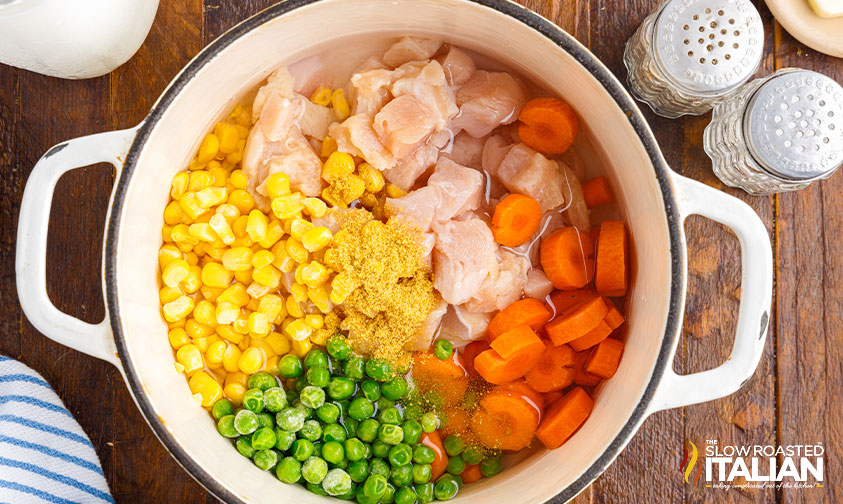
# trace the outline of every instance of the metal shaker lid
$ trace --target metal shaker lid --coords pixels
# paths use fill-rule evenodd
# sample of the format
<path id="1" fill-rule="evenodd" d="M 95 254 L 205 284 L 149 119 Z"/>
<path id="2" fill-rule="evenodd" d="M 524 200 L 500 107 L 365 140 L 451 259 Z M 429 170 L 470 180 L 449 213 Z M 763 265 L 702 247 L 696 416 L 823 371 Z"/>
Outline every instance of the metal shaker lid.
<path id="1" fill-rule="evenodd" d="M 748 0 L 670 0 L 663 5 L 656 21 L 653 37 L 656 58 L 666 75 L 674 84 L 691 92 L 703 94 L 722 94 L 745 82 L 756 72 L 762 58 L 764 34 L 763 25 L 757 9 Z"/>
<path id="2" fill-rule="evenodd" d="M 757 162 L 772 175 L 781 178 L 795 180 L 805 180 L 823 177 L 843 165 L 843 87 L 829 77 L 813 71 L 788 69 L 776 74 L 755 91 L 747 106 L 743 120 L 744 133 L 750 153 Z"/>

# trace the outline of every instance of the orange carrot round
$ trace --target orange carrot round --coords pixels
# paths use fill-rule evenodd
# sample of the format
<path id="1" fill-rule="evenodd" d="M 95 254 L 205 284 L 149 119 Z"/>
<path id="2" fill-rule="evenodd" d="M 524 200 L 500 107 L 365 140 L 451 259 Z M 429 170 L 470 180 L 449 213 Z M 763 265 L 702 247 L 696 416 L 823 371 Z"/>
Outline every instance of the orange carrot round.
<path id="1" fill-rule="evenodd" d="M 503 333 L 522 325 L 528 326 L 534 330 L 538 330 L 551 318 L 552 313 L 545 303 L 540 300 L 532 298 L 524 298 L 513 303 L 501 311 L 491 320 L 487 329 L 487 337 L 489 341 L 493 341 Z"/>
<path id="2" fill-rule="evenodd" d="M 593 375 L 586 371 L 585 368 L 586 363 L 590 354 L 590 351 L 584 351 L 582 352 L 576 352 L 574 356 L 574 364 L 573 368 L 574 372 L 573 376 L 573 380 L 575 384 L 588 387 L 594 386 L 601 382 L 601 377 Z"/>
<path id="3" fill-rule="evenodd" d="M 465 484 L 473 483 L 483 478 L 482 473 L 479 464 L 471 465 L 473 464 L 466 464 L 465 468 L 462 473 L 459 473 L 464 485 Z"/>
<path id="4" fill-rule="evenodd" d="M 585 370 L 589 373 L 596 376 L 607 379 L 612 377 L 616 372 L 620 362 L 624 347 L 624 343 L 618 339 L 608 338 L 603 341 L 593 349 L 585 364 Z"/>
<path id="5" fill-rule="evenodd" d="M 493 341 L 490 345 L 503 359 L 509 361 L 521 360 L 533 362 L 544 351 L 545 347 L 542 341 L 531 328 L 525 325 L 517 327 L 501 335 Z"/>
<path id="6" fill-rule="evenodd" d="M 509 393 L 509 394 L 526 400 L 534 406 L 541 416 L 546 404 L 546 401 L 543 395 L 528 385 L 528 383 L 524 380 L 520 379 L 511 382 L 496 386 L 493 392 Z"/>
<path id="7" fill-rule="evenodd" d="M 474 368 L 474 360 L 480 353 L 490 348 L 488 341 L 484 339 L 481 339 L 468 344 L 463 350 L 461 354 L 461 359 L 469 375 L 476 375 L 476 371 Z"/>
<path id="8" fill-rule="evenodd" d="M 543 442 L 548 449 L 554 449 L 562 445 L 583 424 L 590 414 L 593 408 L 593 401 L 586 391 L 579 387 L 575 387 L 552 405 L 546 413 L 536 433 L 537 437 Z"/>
<path id="9" fill-rule="evenodd" d="M 481 399 L 477 410 L 472 417 L 471 426 L 478 439 L 483 445 L 493 449 L 508 450 L 519 450 L 528 446 L 534 437 L 539 421 L 539 414 L 533 406 L 523 399 L 505 392 L 493 392 L 488 394 Z"/>
<path id="10" fill-rule="evenodd" d="M 616 329 L 623 324 L 625 320 L 623 316 L 613 303 L 607 301 L 607 306 L 610 308 L 604 320 L 609 326 L 612 330 Z"/>
<path id="11" fill-rule="evenodd" d="M 628 242 L 624 221 L 605 221 L 601 224 L 597 248 L 597 259 L 595 279 L 595 287 L 600 294 L 612 297 L 625 296 L 628 285 Z"/>
<path id="12" fill-rule="evenodd" d="M 528 358 L 521 358 L 508 361 L 502 358 L 499 353 L 492 348 L 481 353 L 475 358 L 474 367 L 478 374 L 486 381 L 493 384 L 503 384 L 517 379 L 523 377 L 533 364 L 540 354 L 535 355 Z"/>
<path id="13" fill-rule="evenodd" d="M 558 346 L 574 340 L 586 334 L 597 326 L 604 318 L 608 311 L 608 309 L 602 297 L 594 297 L 574 306 L 559 315 L 545 326 L 545 331 L 554 345 Z"/>
<path id="14" fill-rule="evenodd" d="M 596 327 L 584 335 L 570 342 L 570 347 L 576 351 L 582 351 L 592 347 L 598 344 L 607 338 L 612 332 L 612 328 L 608 325 L 605 320 L 600 321 Z"/>
<path id="15" fill-rule="evenodd" d="M 520 194 L 509 194 L 496 205 L 492 219 L 491 231 L 496 242 L 507 247 L 516 247 L 525 243 L 534 236 L 541 222 L 542 212 L 540 205 L 534 198 Z"/>
<path id="16" fill-rule="evenodd" d="M 442 406 L 457 404 L 463 397 L 468 386 L 468 378 L 466 370 L 457 362 L 456 357 L 442 360 L 430 353 L 416 352 L 414 356 L 412 371 L 412 378 L 415 385 L 423 397 L 430 399 L 435 403 L 441 398 Z"/>
<path id="17" fill-rule="evenodd" d="M 534 366 L 525 374 L 526 383 L 534 390 L 544 393 L 562 389 L 570 385 L 573 381 L 574 351 L 567 345 L 551 346 L 539 357 Z"/>
<path id="18" fill-rule="evenodd" d="M 593 243 L 590 236 L 574 227 L 566 227 L 555 231 L 542 240 L 540 248 L 540 260 L 544 273 L 556 289 L 565 290 L 580 289 L 591 281 L 594 268 L 593 253 Z"/>
<path id="19" fill-rule="evenodd" d="M 440 476 L 445 473 L 448 463 L 448 456 L 444 449 L 444 448 L 439 432 L 435 431 L 430 433 L 423 432 L 420 439 L 420 443 L 432 449 L 435 454 L 435 458 L 431 465 L 431 480 L 435 480 Z"/>
<path id="20" fill-rule="evenodd" d="M 600 176 L 590 180 L 582 185 L 583 197 L 587 207 L 592 208 L 605 204 L 610 203 L 612 199 L 610 188 L 607 180 L 605 176 Z"/>
<path id="21" fill-rule="evenodd" d="M 555 291 L 550 294 L 550 300 L 556 310 L 556 314 L 560 314 L 590 298 L 597 297 L 598 295 L 594 290 L 588 289 L 579 289 L 571 291 Z"/>
<path id="22" fill-rule="evenodd" d="M 568 150 L 574 141 L 579 131 L 579 125 L 577 117 L 572 108 L 565 102 L 556 98 L 536 98 L 526 103 L 519 116 L 521 123 L 519 127 L 519 136 L 522 142 L 533 149 L 546 154 L 561 154 Z"/>

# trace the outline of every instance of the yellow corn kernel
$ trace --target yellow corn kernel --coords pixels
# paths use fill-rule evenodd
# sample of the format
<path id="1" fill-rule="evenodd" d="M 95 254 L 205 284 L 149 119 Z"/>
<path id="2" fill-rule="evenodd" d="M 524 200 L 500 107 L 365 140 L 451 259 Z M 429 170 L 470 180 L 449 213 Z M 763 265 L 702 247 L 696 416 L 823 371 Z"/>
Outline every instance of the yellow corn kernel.
<path id="1" fill-rule="evenodd" d="M 308 299 L 324 314 L 331 311 L 331 305 L 328 292 L 325 286 L 308 287 Z"/>
<path id="2" fill-rule="evenodd" d="M 200 369 L 203 367 L 204 363 L 202 355 L 198 347 L 193 344 L 187 344 L 179 348 L 176 353 L 176 360 L 185 367 L 185 373 L 188 374 Z"/>
<path id="3" fill-rule="evenodd" d="M 255 269 L 259 269 L 265 267 L 263 266 L 271 265 L 275 258 L 271 251 L 267 250 L 259 250 L 258 252 L 254 253 L 252 257 L 251 264 Z"/>
<path id="4" fill-rule="evenodd" d="M 185 319 L 183 318 L 173 322 L 167 322 L 168 330 L 179 328 L 184 328 L 185 324 Z"/>
<path id="5" fill-rule="evenodd" d="M 328 157 L 323 166 L 321 173 L 321 177 L 326 181 L 330 183 L 352 174 L 355 169 L 355 165 L 353 157 L 349 154 L 335 151 Z"/>
<path id="6" fill-rule="evenodd" d="M 252 337 L 250 342 L 250 346 L 253 346 L 262 350 L 264 353 L 267 364 L 271 357 L 276 355 L 272 349 L 272 347 L 266 343 L 264 337 L 260 338 L 256 338 Z"/>
<path id="7" fill-rule="evenodd" d="M 290 235 L 297 240 L 301 241 L 302 235 L 306 232 L 314 227 L 312 223 L 300 217 L 295 217 L 291 219 L 290 228 Z"/>
<path id="8" fill-rule="evenodd" d="M 234 304 L 235 306 L 242 307 L 246 305 L 250 300 L 250 298 L 246 291 L 245 285 L 239 283 L 235 283 L 223 291 L 217 298 L 217 302 L 228 302 Z"/>
<path id="9" fill-rule="evenodd" d="M 208 326 L 214 327 L 217 323 L 216 312 L 216 308 L 213 303 L 203 299 L 195 304 L 193 314 L 193 318 L 199 323 Z"/>
<path id="10" fill-rule="evenodd" d="M 350 107 L 345 97 L 344 89 L 336 89 L 332 94 L 331 101 L 335 116 L 339 121 L 343 121 L 351 115 Z"/>
<path id="11" fill-rule="evenodd" d="M 219 214 L 211 216 L 208 224 L 216 234 L 216 235 L 224 244 L 229 245 L 234 242 L 235 238 L 233 231 L 225 217 Z"/>
<path id="12" fill-rule="evenodd" d="M 283 355 L 289 352 L 291 348 L 289 338 L 278 332 L 272 332 L 265 338 L 265 342 L 270 346 L 276 355 Z"/>
<path id="13" fill-rule="evenodd" d="M 219 238 L 209 223 L 194 223 L 189 226 L 188 231 L 190 235 L 201 241 L 208 242 L 214 242 Z"/>
<path id="14" fill-rule="evenodd" d="M 330 243 L 333 237 L 331 230 L 323 226 L 318 226 L 308 230 L 303 233 L 301 238 L 301 242 L 304 248 L 310 252 L 314 252 L 322 249 Z"/>
<path id="15" fill-rule="evenodd" d="M 244 335 L 239 333 L 235 331 L 231 325 L 218 325 L 216 328 L 216 333 L 222 338 L 236 345 L 240 343 L 244 339 Z M 239 359 L 239 352 L 238 357 Z"/>
<path id="16" fill-rule="evenodd" d="M 248 376 L 239 371 L 236 367 L 236 361 L 235 364 L 235 370 L 229 371 L 224 380 L 224 385 L 229 386 L 227 385 L 236 384 L 246 387 L 248 382 Z"/>
<path id="17" fill-rule="evenodd" d="M 232 153 L 236 148 L 237 143 L 240 139 L 240 136 L 235 126 L 224 122 L 219 122 L 215 127 L 215 133 L 219 139 L 219 152 L 226 154 Z"/>
<path id="18" fill-rule="evenodd" d="M 366 191 L 372 193 L 376 193 L 383 189 L 385 185 L 385 181 L 381 172 L 369 164 L 364 162 L 357 167 L 358 173 L 364 182 Z"/>
<path id="19" fill-rule="evenodd" d="M 179 205 L 185 215 L 191 219 L 195 220 L 207 211 L 207 209 L 202 207 L 195 192 L 186 192 L 179 201 Z"/>
<path id="20" fill-rule="evenodd" d="M 220 339 L 210 344 L 205 353 L 205 361 L 210 366 L 217 366 L 221 364 L 228 345 L 224 340 Z"/>
<path id="21" fill-rule="evenodd" d="M 245 336 L 248 335 L 248 320 L 247 316 L 242 315 L 231 325 L 234 331 L 241 334 Z M 248 346 L 248 338 L 244 338 L 238 345 L 244 351 Z M 245 340 L 246 344 L 243 344 Z"/>
<path id="22" fill-rule="evenodd" d="M 209 262 L 202 268 L 201 275 L 201 279 L 203 284 L 213 287 L 222 288 L 227 288 L 231 283 L 233 277 L 232 272 L 226 270 L 221 264 L 214 262 Z"/>
<path id="23" fill-rule="evenodd" d="M 248 215 L 241 215 L 235 219 L 233 224 L 232 229 L 236 238 L 248 237 L 246 229 L 248 222 Z M 249 239 L 250 243 L 251 241 L 250 237 Z"/>
<path id="24" fill-rule="evenodd" d="M 268 358 L 264 371 L 274 376 L 278 376 L 280 374 L 280 370 L 279 366 L 281 357 L 277 355 Z"/>
<path id="25" fill-rule="evenodd" d="M 324 188 L 321 192 L 321 198 L 328 203 L 334 207 L 344 209 L 348 207 L 348 206 L 344 200 L 336 195 L 332 188 Z"/>
<path id="26" fill-rule="evenodd" d="M 173 349 L 177 350 L 182 347 L 190 343 L 189 339 L 186 332 L 183 328 L 175 328 L 168 331 L 168 339 Z"/>
<path id="27" fill-rule="evenodd" d="M 220 145 L 219 138 L 215 135 L 209 132 L 203 139 L 198 150 L 197 159 L 200 163 L 207 163 L 216 157 L 218 153 Z"/>
<path id="28" fill-rule="evenodd" d="M 171 235 L 174 242 L 183 250 L 182 245 L 192 246 L 197 244 L 200 241 L 191 235 L 190 235 L 188 226 L 184 224 L 178 224 L 171 229 Z"/>
<path id="29" fill-rule="evenodd" d="M 259 244 L 262 248 L 269 249 L 283 237 L 284 233 L 284 229 L 282 223 L 278 220 L 274 219 L 267 225 L 266 235 L 264 239 L 259 241 Z"/>
<path id="30" fill-rule="evenodd" d="M 208 408 L 212 406 L 214 402 L 222 396 L 223 391 L 220 385 L 204 371 L 200 371 L 192 376 L 189 381 L 189 387 L 192 393 L 201 395 L 201 406 Z"/>
<path id="31" fill-rule="evenodd" d="M 218 240 L 205 247 L 206 255 L 209 258 L 215 261 L 220 262 L 225 251 L 227 250 L 224 243 Z"/>
<path id="32" fill-rule="evenodd" d="M 294 216 L 304 208 L 302 201 L 302 195 L 298 192 L 280 196 L 272 199 L 271 206 L 274 215 L 279 219 L 287 219 Z"/>
<path id="33" fill-rule="evenodd" d="M 225 157 L 226 162 L 233 164 L 240 163 L 242 159 L 246 143 L 246 139 L 240 139 L 237 143 L 234 151 Z"/>
<path id="34" fill-rule="evenodd" d="M 250 270 L 252 266 L 251 263 L 253 253 L 251 249 L 247 247 L 233 247 L 225 252 L 222 257 L 222 263 L 225 269 L 234 272 Z"/>
<path id="35" fill-rule="evenodd" d="M 177 200 L 172 201 L 166 206 L 163 214 L 164 222 L 169 225 L 175 225 L 181 222 L 183 216 L 183 212 L 180 205 Z"/>
<path id="36" fill-rule="evenodd" d="M 312 197 L 304 198 L 301 203 L 302 203 L 304 212 L 311 217 L 316 218 L 320 218 L 324 216 L 327 212 L 327 206 L 324 201 L 318 198 Z"/>
<path id="37" fill-rule="evenodd" d="M 302 275 L 302 271 L 306 265 L 307 264 L 300 264 L 295 268 L 294 275 L 294 279 L 296 283 L 300 284 L 304 284 L 304 280 Z"/>
<path id="38" fill-rule="evenodd" d="M 162 226 L 162 241 L 165 243 L 171 243 L 174 241 L 171 235 L 172 230 L 173 226 L 167 225 L 166 224 Z"/>
<path id="39" fill-rule="evenodd" d="M 164 245 L 159 249 L 158 256 L 159 264 L 162 270 L 168 266 L 172 261 L 183 259 L 183 254 L 176 246 L 167 244 L 169 245 Z"/>
<path id="40" fill-rule="evenodd" d="M 305 265 L 301 272 L 303 283 L 309 287 L 315 288 L 321 285 L 327 281 L 329 277 L 329 271 L 321 264 L 315 261 L 311 261 Z"/>
<path id="41" fill-rule="evenodd" d="M 235 189 L 228 198 L 228 203 L 235 205 L 242 215 L 248 214 L 255 206 L 255 202 L 252 196 L 246 191 L 242 189 Z"/>
<path id="42" fill-rule="evenodd" d="M 294 283 L 290 288 L 290 293 L 294 298 L 296 302 L 301 303 L 307 300 L 307 288 L 305 285 L 298 283 Z"/>
<path id="43" fill-rule="evenodd" d="M 301 341 L 309 338 L 313 330 L 310 326 L 308 326 L 303 318 L 299 318 L 288 324 L 284 330 L 287 335 L 294 341 Z"/>
<path id="44" fill-rule="evenodd" d="M 180 199 L 187 189 L 189 182 L 189 174 L 186 172 L 181 172 L 175 175 L 171 183 L 171 189 L 170 194 L 173 199 L 176 200 Z"/>
<path id="45" fill-rule="evenodd" d="M 266 314 L 259 312 L 253 312 L 249 314 L 248 325 L 249 333 L 252 338 L 262 338 L 268 335 L 271 330 L 271 320 Z"/>
<path id="46" fill-rule="evenodd" d="M 206 166 L 206 163 L 200 163 L 196 158 L 189 163 L 188 168 L 189 171 L 197 171 L 204 170 Z"/>
<path id="47" fill-rule="evenodd" d="M 208 171 L 213 181 L 212 183 L 214 187 L 221 188 L 226 188 L 227 183 L 228 179 L 228 174 L 225 168 L 224 168 L 216 161 L 211 161 L 208 165 Z"/>
<path id="48" fill-rule="evenodd" d="M 271 265 L 267 265 L 260 268 L 256 268 L 252 273 L 252 277 L 254 281 L 262 285 L 272 288 L 277 288 L 280 283 L 281 276 L 281 272 Z"/>
<path id="49" fill-rule="evenodd" d="M 298 263 L 303 263 L 307 261 L 309 254 L 306 248 L 305 249 L 301 242 L 292 237 L 286 240 L 286 248 L 287 254 L 294 260 Z"/>
<path id="50" fill-rule="evenodd" d="M 235 406 L 239 407 L 242 403 L 243 396 L 244 396 L 246 391 L 246 387 L 237 383 L 225 386 L 224 391 L 225 397 L 229 399 Z"/>
<path id="51" fill-rule="evenodd" d="M 300 358 L 304 358 L 311 349 L 312 345 L 309 339 L 298 341 L 292 341 L 291 346 L 293 354 Z"/>
<path id="52" fill-rule="evenodd" d="M 330 89 L 326 86 L 322 85 L 317 88 L 312 94 L 310 98 L 311 102 L 318 105 L 327 106 L 331 105 L 332 99 L 332 93 Z"/>
<path id="53" fill-rule="evenodd" d="M 179 286 L 182 291 L 187 294 L 194 294 L 202 287 L 201 276 L 201 268 L 198 266 L 190 266 L 188 274 L 186 278 L 180 282 Z"/>
<path id="54" fill-rule="evenodd" d="M 320 156 L 323 158 L 328 158 L 333 152 L 337 151 L 338 146 L 336 140 L 331 137 L 327 136 L 323 139 L 321 147 Z"/>
<path id="55" fill-rule="evenodd" d="M 336 304 L 341 304 L 357 286 L 357 284 L 350 275 L 344 272 L 339 272 L 334 278 L 331 283 L 330 301 Z"/>
<path id="56" fill-rule="evenodd" d="M 252 240 L 256 242 L 264 239 L 266 235 L 268 220 L 265 214 L 259 210 L 256 209 L 251 211 L 248 216 L 246 230 Z"/>
<path id="57" fill-rule="evenodd" d="M 285 273 L 292 271 L 295 267 L 295 261 L 291 258 L 289 256 L 286 249 L 286 242 L 281 241 L 271 248 L 275 259 L 272 264 L 281 271 Z"/>
<path id="58" fill-rule="evenodd" d="M 259 298 L 257 298 L 253 296 L 249 303 L 247 304 L 246 309 L 250 311 L 251 312 L 257 311 L 259 306 Z M 249 288 L 247 286 L 247 292 L 249 292 Z M 256 284 L 259 285 L 261 284 Z"/>
<path id="59" fill-rule="evenodd" d="M 286 298 L 285 305 L 288 315 L 292 317 L 302 317 L 304 314 L 303 310 L 300 304 L 292 294 Z"/>
<path id="60" fill-rule="evenodd" d="M 242 171 L 238 169 L 231 172 L 229 176 L 229 181 L 235 188 L 240 189 L 245 189 L 248 185 L 248 180 L 246 176 Z"/>
<path id="61" fill-rule="evenodd" d="M 202 258 L 203 262 L 206 255 L 206 247 L 207 243 L 199 242 L 193 247 L 192 252 L 196 254 L 198 258 Z"/>
<path id="62" fill-rule="evenodd" d="M 191 172 L 188 187 L 188 191 L 197 192 L 212 185 L 213 179 L 208 171 L 201 170 L 199 171 Z"/>
<path id="63" fill-rule="evenodd" d="M 208 337 L 213 334 L 214 334 L 215 330 L 208 326 L 199 323 L 193 318 L 186 320 L 185 330 L 192 340 L 203 339 Z"/>
<path id="64" fill-rule="evenodd" d="M 242 353 L 238 362 L 238 366 L 241 372 L 247 375 L 250 375 L 262 369 L 265 364 L 265 356 L 263 351 L 259 348 L 252 346 Z"/>
<path id="65" fill-rule="evenodd" d="M 177 362 L 175 362 L 174 364 L 175 370 L 176 368 L 177 373 L 182 374 L 184 373 L 184 366 L 181 364 Z"/>
<path id="66" fill-rule="evenodd" d="M 190 266 L 184 259 L 179 259 L 171 262 L 165 267 L 162 273 L 162 280 L 165 285 L 172 288 L 177 287 L 180 282 L 188 276 Z"/>
<path id="67" fill-rule="evenodd" d="M 215 309 L 215 317 L 216 323 L 225 325 L 233 323 L 240 315 L 240 308 L 231 302 L 219 301 Z M 224 338 L 226 336 L 221 334 Z"/>
<path id="68" fill-rule="evenodd" d="M 228 223 L 232 225 L 237 218 L 241 216 L 239 209 L 234 205 L 229 203 L 225 203 L 217 207 L 216 214 L 223 216 Z"/>
<path id="69" fill-rule="evenodd" d="M 318 314 L 307 314 L 304 318 L 306 324 L 313 329 L 319 329 L 323 327 L 324 323 L 323 317 Z"/>
<path id="70" fill-rule="evenodd" d="M 252 272 L 253 272 L 252 268 L 246 269 L 248 270 L 238 271 L 234 272 L 234 276 L 237 282 L 244 284 L 244 285 L 252 283 Z"/>
<path id="71" fill-rule="evenodd" d="M 246 288 L 247 292 L 252 298 L 249 304 L 249 310 L 256 310 L 257 306 L 256 302 L 257 300 L 273 291 L 277 290 L 277 287 L 271 287 L 263 285 L 257 282 L 253 282 Z"/>
<path id="72" fill-rule="evenodd" d="M 200 293 L 203 299 L 207 300 L 214 303 L 223 291 L 223 289 L 215 288 L 207 286 L 200 286 Z M 201 275 L 201 268 L 200 270 L 200 277 Z"/>
<path id="73" fill-rule="evenodd" d="M 179 288 L 173 288 L 165 286 L 159 292 L 159 300 L 162 305 L 173 301 L 179 298 L 183 293 Z"/>
<path id="74" fill-rule="evenodd" d="M 360 200 L 361 205 L 365 208 L 370 209 L 374 207 L 378 204 L 378 200 L 376 195 L 368 192 L 361 195 Z"/>
<path id="75" fill-rule="evenodd" d="M 290 194 L 290 180 L 288 174 L 279 172 L 280 173 L 275 173 L 269 176 L 266 181 L 266 190 L 269 197 L 274 198 L 284 195 Z"/>
<path id="76" fill-rule="evenodd" d="M 269 294 L 260 299 L 257 310 L 267 316 L 269 320 L 274 320 L 280 315 L 285 308 L 284 305 L 284 300 L 279 295 Z"/>
<path id="77" fill-rule="evenodd" d="M 224 202 L 227 196 L 227 189 L 224 187 L 207 187 L 196 192 L 197 199 L 201 207 L 206 209 L 217 205 Z"/>
<path id="78" fill-rule="evenodd" d="M 407 194 L 404 190 L 393 184 L 389 183 L 390 184 L 386 184 L 386 193 L 389 198 L 399 198 Z"/>
<path id="79" fill-rule="evenodd" d="M 199 260 L 198 255 L 194 252 L 188 252 L 184 253 L 184 255 L 185 260 L 192 266 L 193 266 L 197 265 Z"/>

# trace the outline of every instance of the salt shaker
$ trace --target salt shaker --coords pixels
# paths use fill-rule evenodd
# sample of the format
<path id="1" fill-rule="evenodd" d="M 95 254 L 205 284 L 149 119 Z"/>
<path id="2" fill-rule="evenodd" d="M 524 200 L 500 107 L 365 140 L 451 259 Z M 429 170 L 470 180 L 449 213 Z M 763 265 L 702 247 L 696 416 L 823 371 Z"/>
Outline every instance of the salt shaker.
<path id="1" fill-rule="evenodd" d="M 816 72 L 799 69 L 782 69 L 768 77 L 757 79 L 745 85 L 727 100 L 716 105 L 711 120 L 704 133 L 704 149 L 712 160 L 714 173 L 727 185 L 742 188 L 752 194 L 766 194 L 801 189 L 816 180 L 829 177 L 843 162 L 843 87 L 829 77 Z"/>
<path id="2" fill-rule="evenodd" d="M 663 0 L 655 12 L 648 16 L 627 43 L 624 54 L 624 63 L 627 68 L 629 86 L 637 98 L 645 102 L 659 115 L 672 118 L 687 114 L 698 115 L 708 111 L 728 94 L 746 82 L 757 71 L 762 57 L 764 36 L 763 24 L 756 8 L 747 0 Z"/>

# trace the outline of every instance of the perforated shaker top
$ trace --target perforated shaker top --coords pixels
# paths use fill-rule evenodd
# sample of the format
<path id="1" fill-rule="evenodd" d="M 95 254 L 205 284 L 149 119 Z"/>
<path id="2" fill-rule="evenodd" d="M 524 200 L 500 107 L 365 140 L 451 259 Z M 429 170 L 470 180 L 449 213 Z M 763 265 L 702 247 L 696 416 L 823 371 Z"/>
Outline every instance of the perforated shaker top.
<path id="1" fill-rule="evenodd" d="M 762 57 L 764 36 L 763 25 L 757 9 L 747 0 L 671 0 L 663 6 L 656 22 L 653 41 L 657 58 L 667 77 L 677 85 L 691 92 L 718 94 L 729 90 L 748 80 L 758 68 Z"/>
<path id="2" fill-rule="evenodd" d="M 783 73 L 768 80 L 754 94 L 748 103 L 744 118 L 744 135 L 753 158 L 773 175 L 788 179 L 803 180 L 820 177 L 843 165 L 843 87 L 826 75 L 806 70 L 795 70 Z"/>

